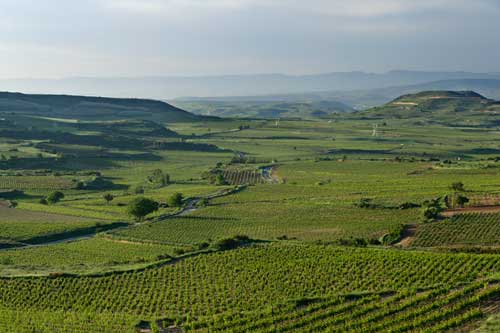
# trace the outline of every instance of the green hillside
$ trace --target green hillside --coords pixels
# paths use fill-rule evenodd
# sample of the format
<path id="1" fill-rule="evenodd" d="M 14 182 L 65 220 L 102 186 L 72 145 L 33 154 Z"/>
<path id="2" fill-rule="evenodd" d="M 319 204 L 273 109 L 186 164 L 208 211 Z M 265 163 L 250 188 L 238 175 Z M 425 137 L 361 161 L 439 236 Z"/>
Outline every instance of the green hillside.
<path id="1" fill-rule="evenodd" d="M 166 122 L 181 122 L 198 120 L 200 117 L 175 107 L 167 103 L 161 101 L 142 99 L 133 99 L 94 97 L 59 95 L 35 95 L 18 93 L 0 92 L 0 114 L 5 112 L 21 115 L 32 115 L 56 118 L 94 120 L 109 120 L 133 118 L 136 119 L 143 119 Z"/>
<path id="2" fill-rule="evenodd" d="M 337 113 L 350 112 L 354 111 L 351 107 L 343 103 L 332 100 L 316 100 L 305 98 L 292 99 L 285 96 L 278 96 L 275 100 L 272 96 L 268 98 L 265 96 L 260 97 L 239 97 L 196 99 L 175 100 L 174 104 L 180 107 L 196 114 L 223 117 L 260 118 L 297 118 L 310 119 L 327 117 L 333 113 Z"/>
<path id="3" fill-rule="evenodd" d="M 498 124 L 497 115 L 500 111 L 500 103 L 486 98 L 483 96 L 472 91 L 425 91 L 420 93 L 403 95 L 382 106 L 359 112 L 356 114 L 364 117 L 375 118 L 419 119 L 423 118 L 428 121 L 443 122 L 451 125 L 494 126 Z"/>

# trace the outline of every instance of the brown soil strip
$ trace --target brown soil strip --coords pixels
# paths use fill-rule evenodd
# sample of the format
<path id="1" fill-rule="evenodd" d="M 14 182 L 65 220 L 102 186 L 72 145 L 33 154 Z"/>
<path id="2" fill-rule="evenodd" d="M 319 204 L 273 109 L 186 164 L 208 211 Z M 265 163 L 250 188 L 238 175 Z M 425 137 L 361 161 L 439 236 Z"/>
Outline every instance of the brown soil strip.
<path id="1" fill-rule="evenodd" d="M 393 246 L 399 247 L 406 248 L 411 246 L 411 244 L 416 237 L 415 237 L 417 230 L 417 225 L 415 224 L 409 224 L 411 225 L 406 225 L 404 230 L 401 236 L 401 240 Z"/>
<path id="2" fill-rule="evenodd" d="M 451 209 L 447 210 L 442 213 L 442 216 L 446 217 L 450 217 L 458 214 L 473 213 L 500 213 L 500 206 L 483 206 L 481 207 L 467 207 L 463 208 Z"/>

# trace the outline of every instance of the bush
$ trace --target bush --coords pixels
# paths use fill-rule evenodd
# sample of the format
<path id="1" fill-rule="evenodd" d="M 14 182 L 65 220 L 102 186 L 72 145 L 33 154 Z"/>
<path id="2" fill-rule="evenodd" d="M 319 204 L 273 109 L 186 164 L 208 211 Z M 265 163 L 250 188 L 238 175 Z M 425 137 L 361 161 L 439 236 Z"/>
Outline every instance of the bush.
<path id="1" fill-rule="evenodd" d="M 399 209 L 404 210 L 409 209 L 422 207 L 420 206 L 422 205 L 414 203 L 410 202 L 406 202 L 401 204 L 398 206 Z"/>
<path id="2" fill-rule="evenodd" d="M 360 208 L 368 208 L 372 209 L 377 208 L 380 206 L 372 201 L 374 200 L 370 198 L 361 198 L 358 203 L 355 203 L 355 207 L 356 206 Z"/>
<path id="3" fill-rule="evenodd" d="M 64 194 L 62 192 L 58 191 L 54 191 L 47 196 L 46 201 L 51 204 L 54 204 L 58 202 L 62 199 L 64 198 Z"/>
<path id="4" fill-rule="evenodd" d="M 181 248 L 175 248 L 173 251 L 174 255 L 175 255 L 179 256 L 184 254 L 186 253 L 185 249 Z"/>
<path id="5" fill-rule="evenodd" d="M 103 194 L 103 198 L 106 202 L 106 203 L 110 204 L 108 203 L 111 202 L 114 198 L 114 196 L 112 194 L 108 193 L 104 195 Z"/>
<path id="6" fill-rule="evenodd" d="M 175 193 L 168 199 L 168 203 L 169 207 L 181 207 L 183 203 L 183 195 L 180 193 Z"/>
<path id="7" fill-rule="evenodd" d="M 170 175 L 165 173 L 160 169 L 157 169 L 153 170 L 152 175 L 147 177 L 148 182 L 156 186 L 162 187 L 170 184 Z"/>
<path id="8" fill-rule="evenodd" d="M 379 243 L 385 245 L 389 245 L 393 244 L 398 241 L 401 237 L 402 234 L 405 229 L 405 227 L 402 223 L 401 225 L 396 226 L 391 229 L 388 234 L 386 234 L 379 239 Z"/>
<path id="9" fill-rule="evenodd" d="M 206 249 L 211 245 L 207 242 L 203 242 L 199 244 L 198 245 L 198 249 L 201 250 Z"/>
<path id="10" fill-rule="evenodd" d="M 444 210 L 443 206 L 443 202 L 442 198 L 437 198 L 429 201 L 425 201 L 422 206 L 423 206 L 423 211 L 424 221 L 429 222 L 440 218 L 440 213 Z"/>
<path id="11" fill-rule="evenodd" d="M 450 189 L 456 192 L 461 192 L 465 191 L 465 187 L 463 183 L 461 182 L 455 182 L 451 184 Z"/>
<path id="12" fill-rule="evenodd" d="M 223 250 L 221 251 L 227 250 L 234 249 L 244 245 L 248 244 L 252 241 L 251 240 L 248 236 L 244 235 L 237 235 L 232 238 L 228 238 L 222 239 L 216 242 L 215 247 L 219 250 Z"/>
<path id="13" fill-rule="evenodd" d="M 218 173 L 215 178 L 215 185 L 219 186 L 226 185 L 227 185 L 227 182 L 224 177 L 222 173 Z"/>
<path id="14" fill-rule="evenodd" d="M 197 206 L 201 207 L 205 207 L 209 205 L 209 199 L 207 198 L 201 198 L 198 202 Z"/>

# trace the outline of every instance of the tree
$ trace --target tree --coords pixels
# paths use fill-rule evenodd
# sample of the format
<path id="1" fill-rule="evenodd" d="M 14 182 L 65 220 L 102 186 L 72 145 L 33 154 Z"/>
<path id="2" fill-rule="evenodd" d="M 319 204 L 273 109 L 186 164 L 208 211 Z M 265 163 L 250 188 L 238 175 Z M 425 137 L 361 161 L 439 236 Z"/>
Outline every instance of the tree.
<path id="1" fill-rule="evenodd" d="M 62 199 L 64 198 L 64 194 L 62 192 L 58 191 L 54 191 L 47 196 L 46 201 L 51 204 L 54 204 L 58 202 Z"/>
<path id="2" fill-rule="evenodd" d="M 465 191 L 465 188 L 463 183 L 461 182 L 455 182 L 451 184 L 450 189 L 456 192 L 461 192 Z"/>
<path id="3" fill-rule="evenodd" d="M 469 200 L 466 196 L 460 195 L 458 193 L 455 200 L 458 206 L 462 208 L 463 208 L 465 204 L 469 202 Z"/>
<path id="4" fill-rule="evenodd" d="M 154 169 L 151 176 L 148 176 L 148 181 L 153 184 L 156 185 L 161 186 L 165 186 L 170 184 L 170 175 L 165 173 L 160 169 Z"/>
<path id="5" fill-rule="evenodd" d="M 201 207 L 205 207 L 209 205 L 209 199 L 204 197 L 205 198 L 201 198 L 198 202 L 197 206 Z"/>
<path id="6" fill-rule="evenodd" d="M 429 222 L 437 219 L 441 217 L 441 213 L 442 213 L 444 209 L 443 208 L 442 198 L 435 198 L 437 199 L 432 199 L 429 201 L 425 201 L 423 204 L 423 214 L 425 221 Z"/>
<path id="7" fill-rule="evenodd" d="M 159 206 L 158 202 L 147 198 L 142 197 L 138 197 L 133 200 L 129 203 L 127 211 L 129 215 L 134 216 L 137 220 L 141 220 L 147 215 L 157 210 Z"/>
<path id="8" fill-rule="evenodd" d="M 216 176 L 215 180 L 215 184 L 219 186 L 222 185 L 227 185 L 227 183 L 222 173 L 218 173 Z"/>
<path id="9" fill-rule="evenodd" d="M 168 205 L 171 207 L 181 207 L 183 203 L 183 195 L 180 193 L 174 193 L 168 200 Z"/>
<path id="10" fill-rule="evenodd" d="M 137 194 L 144 194 L 144 188 L 141 186 L 137 186 L 136 188 L 135 186 L 134 193 Z"/>
<path id="11" fill-rule="evenodd" d="M 114 198 L 114 196 L 112 194 L 108 193 L 104 195 L 103 194 L 103 198 L 106 202 L 108 205 Z"/>

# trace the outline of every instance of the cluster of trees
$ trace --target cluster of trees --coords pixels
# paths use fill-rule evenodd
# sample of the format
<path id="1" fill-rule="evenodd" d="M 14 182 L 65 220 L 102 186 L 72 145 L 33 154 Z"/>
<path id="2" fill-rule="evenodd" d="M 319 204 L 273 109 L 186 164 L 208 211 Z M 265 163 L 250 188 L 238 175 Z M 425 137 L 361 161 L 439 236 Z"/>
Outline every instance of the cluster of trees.
<path id="1" fill-rule="evenodd" d="M 426 221 L 432 221 L 440 218 L 442 212 L 446 209 L 458 208 L 462 208 L 469 202 L 469 198 L 463 194 L 466 190 L 464 184 L 461 182 L 454 182 L 449 187 L 452 193 L 448 194 L 443 197 L 441 197 L 424 202 L 423 205 L 424 209 L 423 214 Z"/>
<path id="2" fill-rule="evenodd" d="M 228 185 L 228 183 L 223 174 L 222 170 L 220 170 L 216 169 L 209 172 L 206 172 L 202 174 L 202 178 L 206 179 L 212 184 L 220 186 L 223 185 Z"/>
<path id="3" fill-rule="evenodd" d="M 469 202 L 469 199 L 462 193 L 466 191 L 464 184 L 461 182 L 456 182 L 451 184 L 450 189 L 452 193 L 446 196 L 445 195 L 444 201 L 447 208 L 454 208 L 458 207 L 460 208 L 464 207 L 465 204 Z"/>
<path id="4" fill-rule="evenodd" d="M 148 198 L 142 197 L 137 197 L 129 203 L 127 210 L 128 214 L 132 216 L 138 220 L 143 220 L 145 216 L 146 216 L 158 210 L 160 206 L 158 202 Z M 184 196 L 180 193 L 176 193 L 168 198 L 167 203 L 168 207 L 182 207 L 184 200 Z"/>
<path id="5" fill-rule="evenodd" d="M 155 169 L 149 177 L 148 175 L 147 181 L 151 184 L 155 186 L 161 187 L 169 185 L 171 181 L 170 176 L 169 174 L 165 173 L 160 169 Z"/>
<path id="6" fill-rule="evenodd" d="M 40 199 L 39 203 L 47 205 L 48 204 L 55 204 L 57 203 L 65 197 L 64 193 L 63 193 L 59 191 L 55 191 L 53 192 L 52 192 L 44 198 Z"/>

